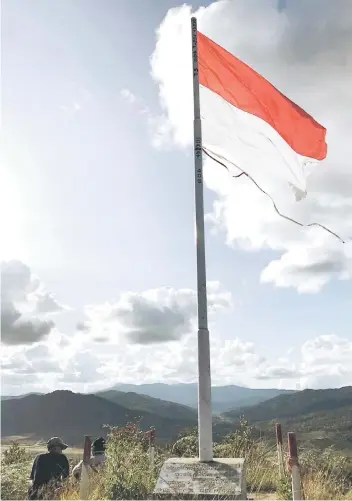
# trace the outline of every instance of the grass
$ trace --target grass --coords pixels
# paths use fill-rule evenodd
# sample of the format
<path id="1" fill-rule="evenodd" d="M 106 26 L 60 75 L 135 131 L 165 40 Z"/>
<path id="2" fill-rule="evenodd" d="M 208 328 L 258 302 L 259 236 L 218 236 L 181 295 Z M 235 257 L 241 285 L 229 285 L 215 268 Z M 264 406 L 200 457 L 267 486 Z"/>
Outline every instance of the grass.
<path id="1" fill-rule="evenodd" d="M 195 432 L 191 432 L 186 436 L 180 437 L 177 442 L 165 448 L 157 448 L 154 467 L 149 466 L 148 453 L 148 445 L 145 434 L 141 433 L 136 423 L 122 428 L 111 428 L 109 436 L 107 455 L 108 459 L 106 466 L 100 474 L 92 473 L 89 499 L 147 499 L 151 497 L 162 464 L 169 457 L 176 456 L 193 457 L 197 455 L 197 437 Z M 278 474 L 276 450 L 271 445 L 263 441 L 254 439 L 253 429 L 243 420 L 240 428 L 214 447 L 214 457 L 246 457 L 248 497 L 252 499 L 291 499 L 290 475 L 286 473 L 281 480 Z M 300 459 L 302 475 L 302 483 L 305 499 L 327 499 L 346 500 L 351 499 L 352 489 L 352 471 L 350 459 L 330 449 L 323 451 L 306 450 L 300 447 Z M 27 483 L 33 459 L 42 444 L 30 445 L 26 447 L 14 441 L 2 455 L 1 499 L 27 499 Z M 63 486 L 60 492 L 49 491 L 44 499 L 79 500 L 79 484 L 71 478 Z M 76 450 L 68 456 L 72 466 L 80 459 L 82 451 Z"/>
<path id="2" fill-rule="evenodd" d="M 1 452 L 9 448 L 12 444 L 16 443 L 20 445 L 25 448 L 28 454 L 34 457 L 38 454 L 42 453 L 47 451 L 46 443 L 38 441 L 33 441 L 30 436 L 9 436 L 1 439 L 1 444 L 0 448 Z M 69 448 L 66 455 L 70 458 L 75 459 L 82 456 L 83 452 L 83 449 L 77 448 Z"/>

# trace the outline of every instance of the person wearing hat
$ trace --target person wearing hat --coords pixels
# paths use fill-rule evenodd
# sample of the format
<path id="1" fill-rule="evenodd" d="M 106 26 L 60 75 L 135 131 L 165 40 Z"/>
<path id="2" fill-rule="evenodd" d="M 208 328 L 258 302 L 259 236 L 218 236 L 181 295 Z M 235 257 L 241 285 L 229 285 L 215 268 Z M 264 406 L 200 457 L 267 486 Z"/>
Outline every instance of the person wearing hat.
<path id="1" fill-rule="evenodd" d="M 103 466 L 106 460 L 105 450 L 106 446 L 106 442 L 104 438 L 100 437 L 93 442 L 92 447 L 92 455 L 90 459 L 90 465 L 92 469 L 96 472 Z M 72 469 L 72 474 L 76 480 L 79 480 L 81 475 L 83 460 L 82 460 Z"/>
<path id="2" fill-rule="evenodd" d="M 60 484 L 63 480 L 69 476 L 69 463 L 67 458 L 62 452 L 69 447 L 63 442 L 61 438 L 57 437 L 52 437 L 47 443 L 48 452 L 36 456 L 32 468 L 30 479 L 32 484 L 29 490 L 29 500 L 43 499 L 43 490 L 50 484 Z"/>

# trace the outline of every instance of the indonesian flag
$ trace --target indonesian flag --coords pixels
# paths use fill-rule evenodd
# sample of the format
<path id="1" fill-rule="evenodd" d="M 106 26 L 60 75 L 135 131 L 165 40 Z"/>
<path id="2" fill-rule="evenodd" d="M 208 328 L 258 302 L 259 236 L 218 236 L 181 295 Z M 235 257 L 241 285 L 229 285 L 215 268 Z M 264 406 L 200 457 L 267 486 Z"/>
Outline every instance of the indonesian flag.
<path id="1" fill-rule="evenodd" d="M 293 189 L 297 200 L 306 197 L 306 177 L 304 168 L 307 164 L 316 163 L 324 159 L 327 154 L 327 145 L 325 141 L 326 129 L 301 108 L 290 100 L 258 73 L 198 31 L 198 57 L 201 113 L 203 128 L 203 147 L 207 154 L 224 165 L 234 175 L 244 172 L 259 183 L 265 183 L 270 177 L 290 185 Z"/>

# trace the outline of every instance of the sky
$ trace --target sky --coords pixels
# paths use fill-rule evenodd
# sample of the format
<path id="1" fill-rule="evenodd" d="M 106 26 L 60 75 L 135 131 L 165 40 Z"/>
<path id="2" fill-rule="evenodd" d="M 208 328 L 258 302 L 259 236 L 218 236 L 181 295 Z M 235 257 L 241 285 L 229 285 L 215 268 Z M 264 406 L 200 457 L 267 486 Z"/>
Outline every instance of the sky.
<path id="1" fill-rule="evenodd" d="M 96 391 L 117 383 L 194 382 L 197 378 L 197 315 L 193 161 L 192 156 L 192 98 L 190 16 L 197 15 L 200 31 L 254 68 L 327 128 L 328 157 L 308 175 L 306 201 L 285 200 L 285 209 L 299 221 L 326 224 L 346 240 L 345 245 L 321 229 L 300 228 L 278 217 L 267 199 L 245 180 L 231 179 L 214 164 L 204 161 L 206 250 L 212 374 L 213 385 L 236 384 L 256 388 L 275 387 L 296 389 L 338 387 L 352 384 L 352 177 L 350 153 L 352 89 L 349 83 L 352 67 L 352 3 L 348 0 L 227 0 L 185 3 L 175 1 L 131 0 L 2 0 L 2 152 L 0 192 L 1 234 L 1 335 L 2 393 L 14 395 L 28 392 L 67 389 L 82 392 Z"/>

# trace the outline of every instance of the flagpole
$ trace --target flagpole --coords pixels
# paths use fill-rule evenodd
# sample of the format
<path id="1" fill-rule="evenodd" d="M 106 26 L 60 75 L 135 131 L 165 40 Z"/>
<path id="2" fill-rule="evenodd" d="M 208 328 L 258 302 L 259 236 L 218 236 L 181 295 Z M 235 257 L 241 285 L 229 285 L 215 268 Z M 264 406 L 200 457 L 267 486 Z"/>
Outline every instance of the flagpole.
<path id="1" fill-rule="evenodd" d="M 200 111 L 198 58 L 197 29 L 197 19 L 193 16 L 191 20 L 192 36 L 193 89 L 194 105 L 194 151 L 195 185 L 196 231 L 197 267 L 198 324 L 198 423 L 199 445 L 199 460 L 203 462 L 209 462 L 213 460 L 212 424 L 211 387 L 210 354 L 210 346 L 207 313 L 207 297 L 205 251 L 203 184 L 202 141 L 202 135 Z"/>

